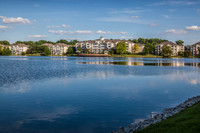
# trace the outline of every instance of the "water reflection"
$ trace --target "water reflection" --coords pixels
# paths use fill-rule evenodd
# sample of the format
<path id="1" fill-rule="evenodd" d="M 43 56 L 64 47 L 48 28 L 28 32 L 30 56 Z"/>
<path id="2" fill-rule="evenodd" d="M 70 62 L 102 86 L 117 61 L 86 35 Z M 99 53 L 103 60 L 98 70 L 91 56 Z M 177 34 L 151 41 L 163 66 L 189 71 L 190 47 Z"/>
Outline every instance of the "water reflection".
<path id="1" fill-rule="evenodd" d="M 93 62 L 78 62 L 81 64 L 89 64 L 104 65 L 121 65 L 136 66 L 172 66 L 176 67 L 189 66 L 199 67 L 200 69 L 200 63 L 196 62 L 191 63 L 174 61 L 175 62 L 168 62 L 164 61 L 163 63 L 163 61 L 153 62 L 140 62 L 124 61 L 115 61 L 111 62 L 107 61 L 95 61 Z"/>
<path id="2" fill-rule="evenodd" d="M 24 57 L 25 59 L 18 57 L 0 57 L 0 120 L 0 132 L 13 133 L 13 132 L 28 133 L 40 132 L 47 133 L 63 132 L 78 133 L 96 133 L 109 132 L 115 130 L 121 126 L 126 126 L 135 120 L 139 121 L 143 118 L 151 117 L 164 108 L 175 106 L 189 97 L 195 96 L 200 93 L 199 84 L 200 84 L 199 67 L 199 60 L 195 59 L 161 59 L 157 58 L 147 59 L 123 58 L 73 58 L 63 57 L 60 59 L 57 57 Z M 173 67 L 166 67 L 168 66 L 175 66 Z M 193 67 L 186 67 L 188 66 L 195 66 Z"/>

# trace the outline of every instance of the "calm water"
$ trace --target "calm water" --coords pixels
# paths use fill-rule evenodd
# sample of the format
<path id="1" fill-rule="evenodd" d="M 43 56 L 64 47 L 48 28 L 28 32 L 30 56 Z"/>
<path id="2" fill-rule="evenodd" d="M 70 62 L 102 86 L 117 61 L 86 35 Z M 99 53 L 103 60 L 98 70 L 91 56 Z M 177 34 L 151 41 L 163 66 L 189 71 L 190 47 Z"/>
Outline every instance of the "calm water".
<path id="1" fill-rule="evenodd" d="M 136 120 L 147 118 L 167 107 L 172 107 L 176 105 L 190 97 L 195 96 L 200 94 L 200 59 L 172 59 L 142 58 L 111 58 L 51 57 L 1 57 L 0 58 L 0 132 L 3 133 L 104 133 L 115 130 L 121 126 L 127 126 Z"/>

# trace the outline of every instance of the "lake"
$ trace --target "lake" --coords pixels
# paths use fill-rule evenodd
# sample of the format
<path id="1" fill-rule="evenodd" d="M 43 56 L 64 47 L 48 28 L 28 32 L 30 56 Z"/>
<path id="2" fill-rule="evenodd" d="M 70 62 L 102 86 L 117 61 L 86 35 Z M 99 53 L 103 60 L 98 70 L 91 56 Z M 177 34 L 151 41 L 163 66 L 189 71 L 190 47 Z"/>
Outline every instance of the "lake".
<path id="1" fill-rule="evenodd" d="M 153 58 L 106 58 L 84 57 L 40 57 L 0 56 L 0 132 L 3 133 L 105 133 L 117 130 L 121 125 L 126 127 L 132 122 L 151 117 L 157 113 L 160 113 L 164 108 L 173 107 L 189 98 L 200 94 L 200 59 L 194 58 L 171 59 Z"/>

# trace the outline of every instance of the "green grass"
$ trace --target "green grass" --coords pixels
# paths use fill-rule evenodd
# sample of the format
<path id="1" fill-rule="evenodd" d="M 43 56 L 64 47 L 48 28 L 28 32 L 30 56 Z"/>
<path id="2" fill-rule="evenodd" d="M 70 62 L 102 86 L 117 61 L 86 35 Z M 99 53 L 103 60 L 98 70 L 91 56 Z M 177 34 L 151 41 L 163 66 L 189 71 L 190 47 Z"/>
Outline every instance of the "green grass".
<path id="1" fill-rule="evenodd" d="M 162 56 L 153 55 L 149 54 L 145 55 L 131 54 L 125 54 L 121 56 L 121 55 L 114 54 L 110 56 L 113 57 L 129 57 L 142 58 L 159 58 L 157 57 L 161 58 Z"/>
<path id="2" fill-rule="evenodd" d="M 162 122 L 152 125 L 146 128 L 141 131 L 136 132 L 139 133 L 200 133 L 200 103 L 197 104 L 171 117 L 167 119 L 162 121 Z"/>

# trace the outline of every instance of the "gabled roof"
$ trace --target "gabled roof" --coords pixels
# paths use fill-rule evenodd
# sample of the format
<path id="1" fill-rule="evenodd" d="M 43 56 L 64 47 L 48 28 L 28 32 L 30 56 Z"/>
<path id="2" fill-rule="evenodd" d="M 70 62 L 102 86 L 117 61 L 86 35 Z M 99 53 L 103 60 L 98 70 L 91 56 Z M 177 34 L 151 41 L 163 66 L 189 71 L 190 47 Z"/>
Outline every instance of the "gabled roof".
<path id="1" fill-rule="evenodd" d="M 54 44 L 54 46 L 58 46 L 65 47 L 69 47 L 69 45 L 62 43 L 58 43 Z"/>
<path id="2" fill-rule="evenodd" d="M 143 44 L 134 43 L 136 44 L 140 47 L 143 47 L 145 45 Z"/>
<path id="3" fill-rule="evenodd" d="M 0 44 L 0 46 L 5 47 L 7 45 Z"/>
<path id="4" fill-rule="evenodd" d="M 159 44 L 158 44 L 155 46 L 166 45 L 176 46 L 178 45 L 172 42 L 166 41 L 168 42 L 163 42 Z"/>
<path id="5" fill-rule="evenodd" d="M 113 40 L 109 39 L 104 39 L 103 42 L 106 43 L 110 43 L 108 42 L 112 43 L 125 42 L 130 43 L 134 43 L 128 40 L 112 39 Z M 84 44 L 89 43 L 93 43 L 93 44 L 97 42 L 98 41 L 102 41 L 99 39 L 94 40 L 82 41 L 81 41 L 76 44 L 82 44 L 83 43 Z"/>
<path id="6" fill-rule="evenodd" d="M 14 44 L 10 45 L 11 47 L 14 46 L 23 47 L 27 47 L 29 46 L 22 43 L 18 43 L 20 44 Z"/>
<path id="7" fill-rule="evenodd" d="M 198 42 L 192 45 L 193 46 L 200 45 L 200 42 Z"/>
<path id="8" fill-rule="evenodd" d="M 50 47 L 54 45 L 50 43 L 45 43 L 41 45 L 44 46 Z"/>

